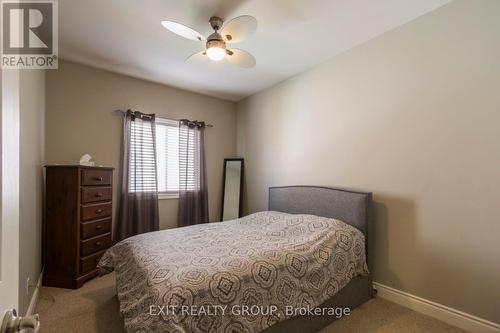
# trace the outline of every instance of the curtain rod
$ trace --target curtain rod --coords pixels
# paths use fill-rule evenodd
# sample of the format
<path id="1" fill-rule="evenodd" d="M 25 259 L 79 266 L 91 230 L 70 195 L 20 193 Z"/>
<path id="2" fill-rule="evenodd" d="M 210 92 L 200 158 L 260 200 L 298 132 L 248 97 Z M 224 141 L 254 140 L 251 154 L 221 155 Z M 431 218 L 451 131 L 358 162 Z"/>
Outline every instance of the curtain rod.
<path id="1" fill-rule="evenodd" d="M 128 111 L 119 110 L 115 110 L 112 112 L 117 113 L 126 114 L 127 112 Z M 205 127 L 215 127 L 211 124 L 205 124 Z M 180 119 L 170 119 L 175 121 L 180 121 Z M 169 119 L 171 118 L 167 118 Z"/>

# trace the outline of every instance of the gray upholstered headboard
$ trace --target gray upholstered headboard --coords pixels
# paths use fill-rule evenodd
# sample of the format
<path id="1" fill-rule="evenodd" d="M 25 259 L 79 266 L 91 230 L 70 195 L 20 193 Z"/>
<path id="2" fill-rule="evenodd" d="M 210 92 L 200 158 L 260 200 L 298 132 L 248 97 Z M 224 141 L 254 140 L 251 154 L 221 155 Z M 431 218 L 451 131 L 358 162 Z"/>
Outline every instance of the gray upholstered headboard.
<path id="1" fill-rule="evenodd" d="M 349 224 L 357 228 L 367 236 L 368 226 L 370 218 L 371 193 L 357 192 L 327 187 L 309 186 L 285 186 L 281 187 L 269 187 L 269 210 L 295 214 L 308 214 L 337 219 Z"/>

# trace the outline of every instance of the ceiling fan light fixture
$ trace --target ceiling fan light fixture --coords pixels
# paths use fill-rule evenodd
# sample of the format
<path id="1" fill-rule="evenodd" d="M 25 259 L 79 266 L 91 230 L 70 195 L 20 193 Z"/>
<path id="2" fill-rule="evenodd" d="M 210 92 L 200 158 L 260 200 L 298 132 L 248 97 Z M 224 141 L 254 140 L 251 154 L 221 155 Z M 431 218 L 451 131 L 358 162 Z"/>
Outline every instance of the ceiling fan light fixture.
<path id="1" fill-rule="evenodd" d="M 209 60 L 217 62 L 225 59 L 229 62 L 238 66 L 246 68 L 253 68 L 256 64 L 255 58 L 249 52 L 239 49 L 226 47 L 226 42 L 233 44 L 241 42 L 254 33 L 257 27 L 257 21 L 254 17 L 247 15 L 241 15 L 225 23 L 222 18 L 214 16 L 210 18 L 209 22 L 214 32 L 206 38 L 198 32 L 187 26 L 173 21 L 168 20 L 162 21 L 162 25 L 167 29 L 182 37 L 205 43 L 205 49 L 191 55 L 184 60 L 187 61 L 204 61 Z"/>
<path id="2" fill-rule="evenodd" d="M 217 39 L 212 40 L 208 39 L 206 47 L 207 47 L 206 53 L 208 57 L 209 58 L 214 61 L 221 61 L 225 56 L 226 52 L 225 47 L 225 43 L 221 40 L 215 40 Z"/>
<path id="3" fill-rule="evenodd" d="M 209 58 L 214 61 L 219 61 L 225 58 L 225 51 L 223 48 L 217 47 L 212 47 L 208 49 L 207 49 L 206 53 Z"/>

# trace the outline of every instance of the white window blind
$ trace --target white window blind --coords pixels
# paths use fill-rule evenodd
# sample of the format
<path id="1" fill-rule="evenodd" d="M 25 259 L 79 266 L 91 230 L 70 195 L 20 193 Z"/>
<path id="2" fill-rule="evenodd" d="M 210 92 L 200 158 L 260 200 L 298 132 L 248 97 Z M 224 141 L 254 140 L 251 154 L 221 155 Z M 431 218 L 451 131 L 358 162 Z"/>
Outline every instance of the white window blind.
<path id="1" fill-rule="evenodd" d="M 197 151 L 195 136 L 187 132 L 180 135 L 178 121 L 171 120 L 157 117 L 155 121 L 156 149 L 156 164 L 157 184 L 153 176 L 154 168 L 153 140 L 151 133 L 150 124 L 137 119 L 131 124 L 130 151 L 130 192 L 141 192 L 154 191 L 157 185 L 157 189 L 160 194 L 164 193 L 166 199 L 170 195 L 177 195 L 179 191 L 179 180 L 180 176 L 179 161 L 182 160 L 187 167 L 183 170 L 182 175 L 187 178 L 187 183 L 186 190 L 195 190 L 199 187 L 195 155 Z M 187 155 L 179 156 L 179 139 L 183 145 L 188 144 L 189 146 Z"/>
<path id="2" fill-rule="evenodd" d="M 156 184 L 155 169 L 154 148 L 153 133 L 150 122 L 136 118 L 135 120 L 131 122 L 131 127 L 129 147 L 130 151 L 129 166 L 129 188 L 130 192 L 153 192 L 157 190 Z"/>
<path id="3" fill-rule="evenodd" d="M 161 118 L 157 118 L 156 121 L 157 166 L 158 188 L 158 192 L 165 193 L 177 193 L 179 189 L 179 127 L 177 121 L 170 120 Z"/>

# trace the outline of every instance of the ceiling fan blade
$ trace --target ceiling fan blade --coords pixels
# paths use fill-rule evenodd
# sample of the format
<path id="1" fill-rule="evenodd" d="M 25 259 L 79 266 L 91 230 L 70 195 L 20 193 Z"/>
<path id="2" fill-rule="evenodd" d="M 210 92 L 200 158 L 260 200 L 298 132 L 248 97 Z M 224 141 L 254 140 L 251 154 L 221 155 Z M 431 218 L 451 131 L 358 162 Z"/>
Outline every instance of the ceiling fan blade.
<path id="1" fill-rule="evenodd" d="M 227 42 L 232 43 L 237 43 L 241 42 L 247 38 L 255 32 L 257 28 L 257 21 L 255 17 L 248 15 L 242 15 L 244 16 L 239 16 L 231 20 L 224 25 L 222 30 L 221 35 Z"/>
<path id="2" fill-rule="evenodd" d="M 208 58 L 206 54 L 206 50 L 204 50 L 193 54 L 189 56 L 185 59 L 185 62 L 195 63 L 196 64 L 200 64 L 208 61 Z"/>
<path id="3" fill-rule="evenodd" d="M 206 41 L 206 38 L 198 32 L 186 26 L 176 22 L 166 20 L 161 22 L 164 27 L 174 33 L 185 38 L 197 41 Z"/>
<path id="4" fill-rule="evenodd" d="M 252 56 L 249 52 L 239 49 L 228 49 L 227 48 L 226 53 L 227 54 L 226 59 L 230 62 L 241 67 L 247 68 L 251 68 L 255 66 L 256 65 L 256 61 L 253 55 Z"/>

